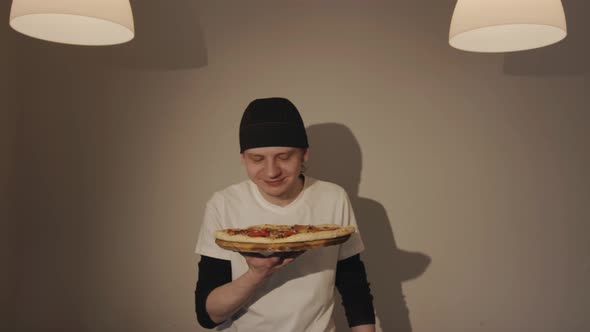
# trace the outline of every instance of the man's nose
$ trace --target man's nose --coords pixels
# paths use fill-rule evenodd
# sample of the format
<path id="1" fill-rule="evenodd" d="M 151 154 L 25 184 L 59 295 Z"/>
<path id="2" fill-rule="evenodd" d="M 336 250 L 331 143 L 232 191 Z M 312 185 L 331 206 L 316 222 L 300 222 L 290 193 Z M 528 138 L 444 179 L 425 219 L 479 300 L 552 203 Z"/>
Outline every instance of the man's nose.
<path id="1" fill-rule="evenodd" d="M 277 163 L 273 160 L 269 160 L 266 167 L 266 175 L 270 178 L 276 177 L 276 176 L 280 175 L 280 168 L 279 168 Z"/>

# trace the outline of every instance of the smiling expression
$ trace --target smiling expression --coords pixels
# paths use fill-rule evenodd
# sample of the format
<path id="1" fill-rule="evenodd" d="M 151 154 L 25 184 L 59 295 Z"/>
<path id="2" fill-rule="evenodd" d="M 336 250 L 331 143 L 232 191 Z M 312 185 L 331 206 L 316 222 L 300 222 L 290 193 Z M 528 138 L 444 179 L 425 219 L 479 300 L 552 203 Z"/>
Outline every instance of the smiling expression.
<path id="1" fill-rule="evenodd" d="M 266 200 L 276 205 L 285 206 L 295 199 L 299 194 L 303 187 L 303 182 L 300 177 L 303 162 L 307 160 L 308 156 L 308 150 L 306 149 L 291 147 L 261 147 L 248 149 L 241 154 L 241 159 L 246 169 L 248 176 L 257 186 L 260 192 Z"/>

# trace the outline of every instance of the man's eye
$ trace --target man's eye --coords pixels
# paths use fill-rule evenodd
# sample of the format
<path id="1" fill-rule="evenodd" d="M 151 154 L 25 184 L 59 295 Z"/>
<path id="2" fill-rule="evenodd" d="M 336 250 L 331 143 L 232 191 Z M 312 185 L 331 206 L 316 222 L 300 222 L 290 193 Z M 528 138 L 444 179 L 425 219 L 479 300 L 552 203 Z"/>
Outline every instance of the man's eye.
<path id="1" fill-rule="evenodd" d="M 253 161 L 257 163 L 262 161 L 264 159 L 259 157 L 255 157 L 250 159 L 254 160 Z"/>
<path id="2" fill-rule="evenodd" d="M 288 160 L 290 157 L 290 155 L 286 154 L 280 154 L 282 155 L 278 155 L 278 158 L 282 160 Z"/>

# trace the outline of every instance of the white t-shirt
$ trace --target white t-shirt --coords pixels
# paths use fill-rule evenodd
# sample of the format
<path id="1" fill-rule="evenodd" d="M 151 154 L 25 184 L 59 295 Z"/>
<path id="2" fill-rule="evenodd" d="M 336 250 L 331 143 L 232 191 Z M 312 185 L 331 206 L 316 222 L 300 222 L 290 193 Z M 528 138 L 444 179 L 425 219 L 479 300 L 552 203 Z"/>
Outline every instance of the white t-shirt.
<path id="1" fill-rule="evenodd" d="M 357 231 L 345 244 L 306 251 L 293 262 L 273 274 L 256 292 L 246 305 L 230 320 L 219 326 L 217 330 L 246 332 L 255 331 L 292 332 L 332 332 L 336 330 L 331 316 L 334 306 L 334 286 L 337 261 L 347 258 L 361 252 L 365 248 Z M 207 204 L 196 248 L 198 254 L 231 261 L 232 276 L 234 280 L 246 272 L 248 267 L 244 258 L 240 254 L 220 248 L 214 242 L 214 231 L 229 228 L 243 228 L 258 224 L 334 224 L 358 227 L 346 192 L 338 185 L 306 177 L 303 190 L 296 199 L 286 206 L 282 207 L 270 203 L 263 197 L 254 183 L 249 180 L 231 186 L 214 194 Z"/>

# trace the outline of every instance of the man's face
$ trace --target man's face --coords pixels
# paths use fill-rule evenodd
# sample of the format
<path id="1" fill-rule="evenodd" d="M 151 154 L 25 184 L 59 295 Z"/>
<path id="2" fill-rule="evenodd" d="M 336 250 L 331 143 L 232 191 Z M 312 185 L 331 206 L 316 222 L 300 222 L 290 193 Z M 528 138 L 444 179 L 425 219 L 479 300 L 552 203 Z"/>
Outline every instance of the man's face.
<path id="1" fill-rule="evenodd" d="M 301 186 L 299 179 L 302 163 L 307 160 L 308 154 L 308 149 L 289 147 L 262 147 L 245 150 L 241 155 L 242 162 L 246 169 L 248 176 L 257 186 L 264 197 L 272 203 L 277 204 L 287 204 L 292 200 L 296 198 L 299 193 Z"/>

